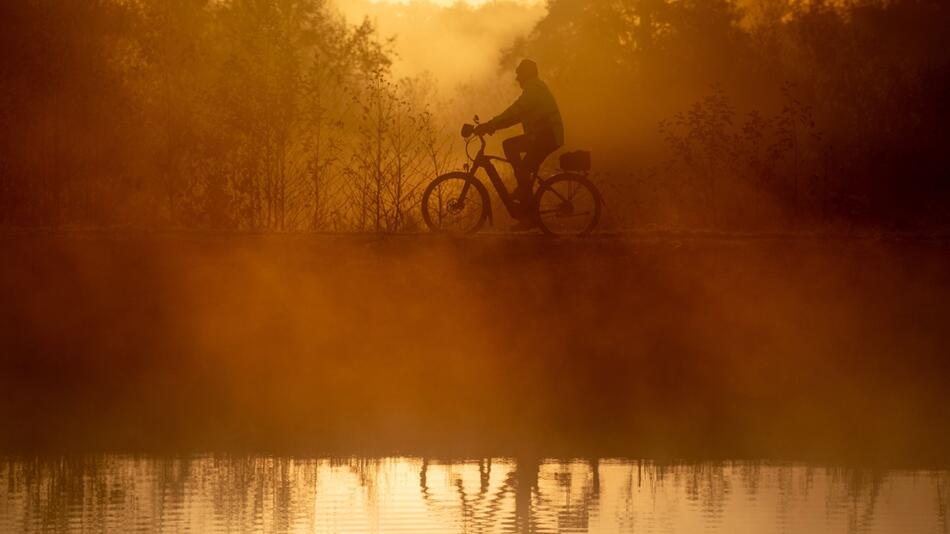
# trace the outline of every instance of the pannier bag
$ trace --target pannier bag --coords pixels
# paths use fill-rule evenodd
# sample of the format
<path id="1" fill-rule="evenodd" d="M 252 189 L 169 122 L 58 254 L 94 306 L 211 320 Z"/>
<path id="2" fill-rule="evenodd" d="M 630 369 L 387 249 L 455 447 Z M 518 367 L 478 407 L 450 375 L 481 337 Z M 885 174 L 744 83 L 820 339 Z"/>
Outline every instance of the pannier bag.
<path id="1" fill-rule="evenodd" d="M 562 154 L 559 158 L 560 168 L 565 171 L 584 172 L 591 170 L 591 153 L 588 151 L 579 150 Z"/>

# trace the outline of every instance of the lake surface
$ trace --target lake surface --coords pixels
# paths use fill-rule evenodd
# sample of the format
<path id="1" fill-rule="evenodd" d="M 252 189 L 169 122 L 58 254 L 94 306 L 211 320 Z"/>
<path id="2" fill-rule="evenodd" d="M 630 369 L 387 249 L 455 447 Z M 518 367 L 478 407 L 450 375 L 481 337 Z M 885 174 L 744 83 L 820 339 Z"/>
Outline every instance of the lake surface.
<path id="1" fill-rule="evenodd" d="M 950 527 L 950 470 L 879 470 L 758 462 L 661 463 L 616 459 L 586 460 L 487 459 L 460 461 L 440 461 L 416 457 L 325 459 L 253 456 L 194 456 L 176 457 L 96 455 L 0 459 L 0 529 L 4 532 L 118 532 L 147 531 L 178 532 L 478 532 L 677 533 L 710 532 L 767 534 L 783 532 L 876 533 L 946 533 Z"/>

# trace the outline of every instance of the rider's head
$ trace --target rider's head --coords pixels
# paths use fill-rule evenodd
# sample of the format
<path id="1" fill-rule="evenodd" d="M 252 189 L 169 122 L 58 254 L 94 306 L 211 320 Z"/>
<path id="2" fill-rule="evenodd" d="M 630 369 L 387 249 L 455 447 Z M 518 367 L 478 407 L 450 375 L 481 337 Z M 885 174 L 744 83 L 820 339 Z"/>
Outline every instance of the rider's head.
<path id="1" fill-rule="evenodd" d="M 527 81 L 534 79 L 538 77 L 538 68 L 536 63 L 529 59 L 523 59 L 516 68 L 516 79 L 521 87 L 523 87 Z"/>

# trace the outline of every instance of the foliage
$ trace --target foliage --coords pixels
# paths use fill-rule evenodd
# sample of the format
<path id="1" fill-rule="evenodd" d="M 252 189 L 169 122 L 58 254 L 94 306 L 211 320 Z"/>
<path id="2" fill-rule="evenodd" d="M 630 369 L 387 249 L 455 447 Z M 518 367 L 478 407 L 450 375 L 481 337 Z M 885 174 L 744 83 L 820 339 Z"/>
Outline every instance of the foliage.
<path id="1" fill-rule="evenodd" d="M 459 87 L 452 107 L 437 95 L 438 81 L 427 77 L 402 80 L 392 75 L 393 41 L 381 39 L 368 21 L 352 26 L 322 0 L 95 0 L 60 3 L 25 0 L 0 5 L 0 42 L 6 51 L 0 59 L 0 224 L 36 226 L 72 225 L 393 232 L 417 228 L 419 190 L 431 177 L 457 166 L 461 151 L 451 143 L 460 120 L 492 113 L 512 74 L 504 71 L 495 87 L 471 83 Z M 948 3 L 925 0 L 549 0 L 547 16 L 501 54 L 504 70 L 526 55 L 534 59 L 557 96 L 566 123 L 568 149 L 591 148 L 600 185 L 608 197 L 607 226 L 749 229 L 803 228 L 838 222 L 902 229 L 940 229 L 950 223 L 950 159 L 945 130 L 950 116 L 950 38 L 944 29 L 950 17 Z M 477 16 L 458 8 L 456 17 Z"/>
<path id="2" fill-rule="evenodd" d="M 950 116 L 945 96 L 950 88 L 950 45 L 945 28 L 950 16 L 948 3 L 919 0 L 854 0 L 849 2 L 776 0 L 619 0 L 550 0 L 548 14 L 530 35 L 505 52 L 508 66 L 524 55 L 538 59 L 560 99 L 571 144 L 593 148 L 607 190 L 615 191 L 616 224 L 784 229 L 842 221 L 904 229 L 944 227 L 950 220 L 950 192 L 945 179 L 950 173 L 945 129 Z"/>
<path id="3" fill-rule="evenodd" d="M 7 49 L 17 51 L 3 59 L 2 110 L 5 116 L 0 159 L 0 222 L 35 225 L 167 225 L 202 228 L 395 231 L 410 228 L 418 184 L 432 175 L 419 172 L 423 158 L 444 159 L 447 145 L 440 143 L 434 155 L 415 134 L 429 109 L 425 81 L 395 80 L 389 72 L 391 44 L 380 40 L 368 21 L 352 27 L 320 0 L 168 0 L 100 0 L 63 6 L 31 1 L 3 6 Z"/>

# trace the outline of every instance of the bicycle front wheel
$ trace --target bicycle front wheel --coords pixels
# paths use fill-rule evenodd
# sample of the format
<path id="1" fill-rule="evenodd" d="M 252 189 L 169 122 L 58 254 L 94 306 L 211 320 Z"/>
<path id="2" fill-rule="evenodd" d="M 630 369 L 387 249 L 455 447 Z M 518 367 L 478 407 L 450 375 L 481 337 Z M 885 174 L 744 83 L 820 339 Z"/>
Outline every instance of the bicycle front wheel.
<path id="1" fill-rule="evenodd" d="M 597 225 L 601 216 L 602 199 L 598 190 L 585 176 L 573 173 L 562 173 L 544 181 L 536 192 L 535 203 L 538 208 L 537 222 L 540 229 L 547 235 L 566 236 L 582 236 L 591 232 Z"/>
<path id="2" fill-rule="evenodd" d="M 425 190 L 422 197 L 422 215 L 427 226 L 432 232 L 450 234 L 469 234 L 478 232 L 484 225 L 489 215 L 490 203 L 488 193 L 483 184 L 471 175 L 463 172 L 453 172 L 437 177 Z"/>

